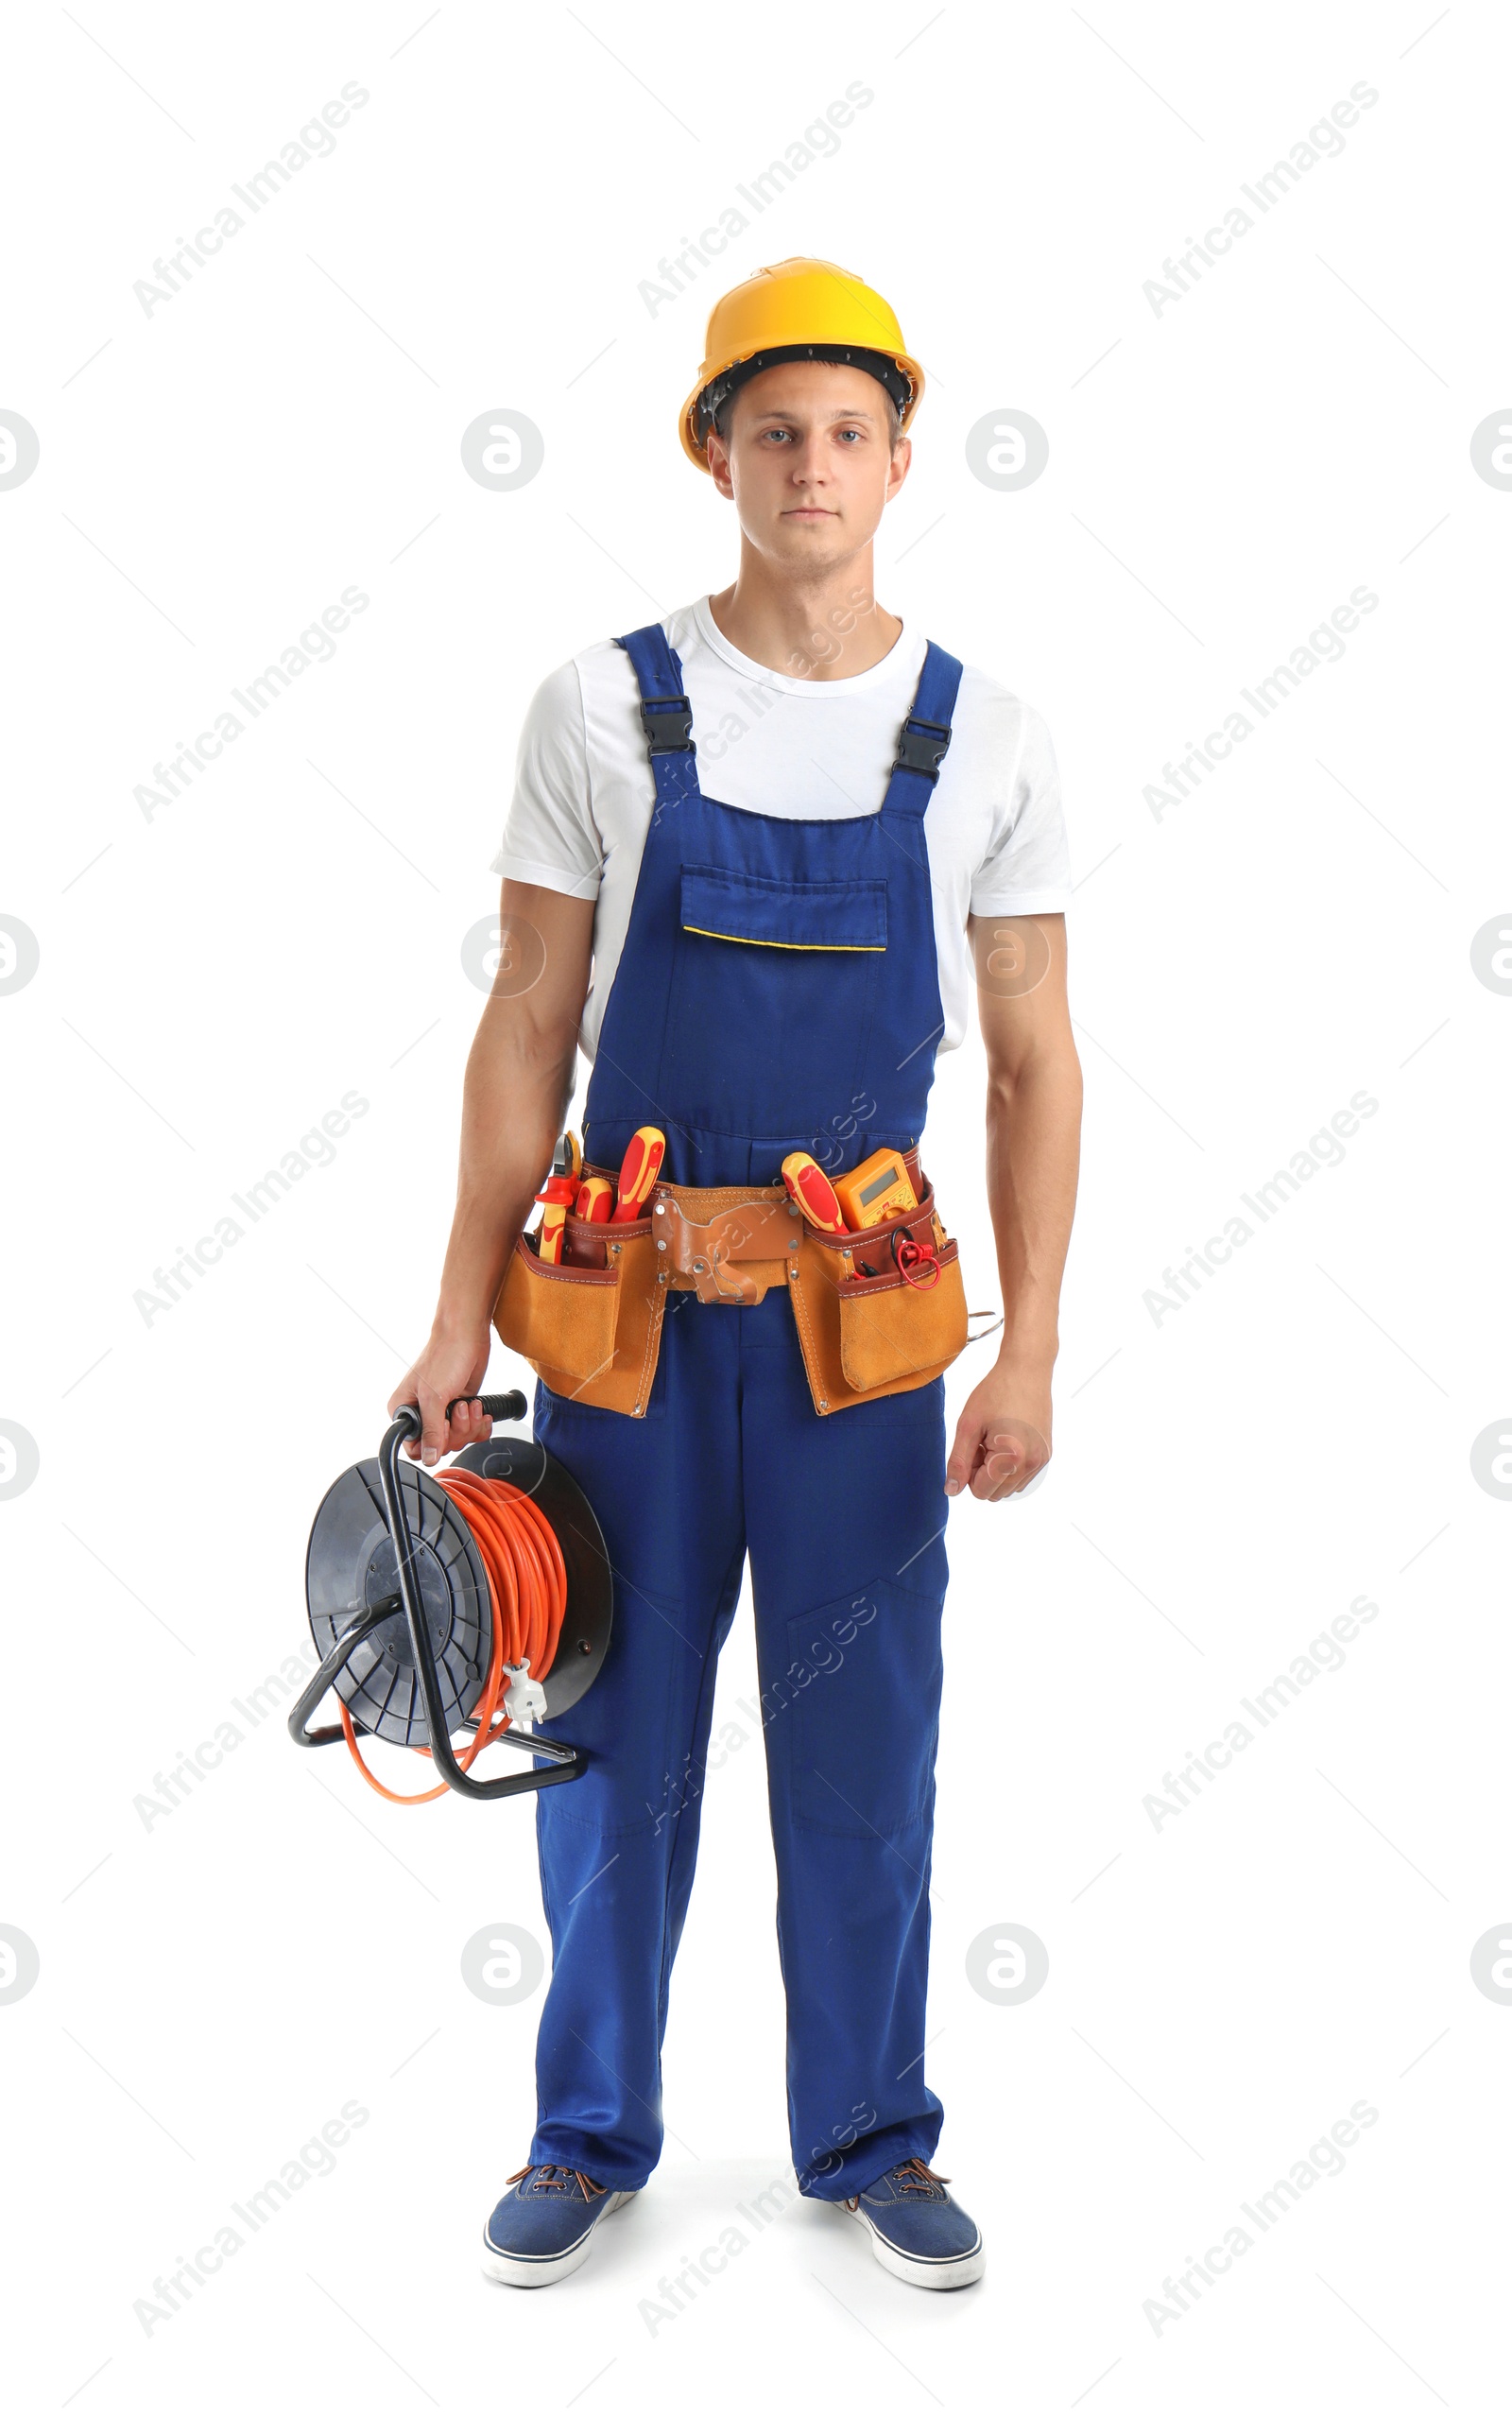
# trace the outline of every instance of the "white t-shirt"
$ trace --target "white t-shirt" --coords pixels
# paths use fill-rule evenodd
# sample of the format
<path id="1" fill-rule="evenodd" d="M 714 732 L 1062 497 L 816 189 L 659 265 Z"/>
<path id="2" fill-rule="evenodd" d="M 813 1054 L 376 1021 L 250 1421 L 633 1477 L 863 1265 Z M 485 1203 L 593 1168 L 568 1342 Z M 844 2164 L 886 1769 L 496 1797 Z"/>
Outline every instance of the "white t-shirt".
<path id="1" fill-rule="evenodd" d="M 925 650 L 925 636 L 906 623 L 887 656 L 856 676 L 819 681 L 783 676 L 744 656 L 718 631 L 706 598 L 670 614 L 662 625 L 683 667 L 703 793 L 730 806 L 798 819 L 841 819 L 876 810 L 885 796 L 902 722 L 912 705 Z M 656 795 L 629 656 L 610 639 L 593 645 L 546 678 L 532 699 L 520 739 L 515 790 L 495 871 L 514 879 L 595 901 L 593 979 L 580 1041 L 592 1059 L 626 931 Z M 1009 916 L 1064 911 L 1070 900 L 1070 871 L 1055 757 L 1043 719 L 991 678 L 967 665 L 954 712 L 952 742 L 924 816 L 946 1050 L 961 1044 L 975 978 L 965 929 L 968 914 Z"/>

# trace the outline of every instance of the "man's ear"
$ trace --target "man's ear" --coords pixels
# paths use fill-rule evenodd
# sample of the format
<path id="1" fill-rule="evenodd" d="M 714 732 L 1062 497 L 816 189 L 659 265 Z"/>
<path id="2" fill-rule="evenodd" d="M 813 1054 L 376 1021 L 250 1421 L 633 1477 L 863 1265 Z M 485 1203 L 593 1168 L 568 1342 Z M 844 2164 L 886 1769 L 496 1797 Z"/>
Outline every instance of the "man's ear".
<path id="1" fill-rule="evenodd" d="M 715 431 L 711 427 L 706 442 L 705 449 L 712 478 L 718 492 L 728 500 L 732 500 L 732 485 L 729 465 L 729 449 Z"/>

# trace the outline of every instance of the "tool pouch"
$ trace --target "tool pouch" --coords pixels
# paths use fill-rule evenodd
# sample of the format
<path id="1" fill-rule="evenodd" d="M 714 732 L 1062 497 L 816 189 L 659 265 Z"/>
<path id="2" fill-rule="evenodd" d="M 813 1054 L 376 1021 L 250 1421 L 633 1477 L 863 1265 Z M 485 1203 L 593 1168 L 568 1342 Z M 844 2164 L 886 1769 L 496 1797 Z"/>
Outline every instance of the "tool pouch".
<path id="1" fill-rule="evenodd" d="M 657 1366 L 667 1290 L 694 1290 L 702 1302 L 754 1305 L 771 1283 L 786 1282 L 813 1400 L 818 1415 L 931 1383 L 954 1361 L 969 1337 L 957 1244 L 943 1234 L 932 1190 L 912 1150 L 904 1158 L 919 1205 L 859 1233 L 829 1237 L 789 1215 L 782 1186 L 702 1190 L 658 1184 L 646 1218 L 607 1226 L 566 1217 L 561 1263 L 542 1264 L 532 1234 L 520 1235 L 495 1305 L 493 1323 L 505 1345 L 523 1355 L 551 1390 L 584 1405 L 644 1417 Z M 932 1281 L 911 1280 L 896 1267 L 892 1246 L 895 1234 L 934 1249 L 939 1270 Z M 857 1270 L 862 1262 L 879 1270 L 869 1277 Z"/>
<path id="2" fill-rule="evenodd" d="M 968 1340 L 968 1319 L 956 1241 L 946 1236 L 936 1211 L 934 1192 L 911 1153 L 907 1161 L 919 1205 L 859 1233 L 830 1236 L 804 1226 L 799 1249 L 789 1269 L 790 1295 L 815 1406 L 821 1417 L 868 1399 L 919 1388 L 942 1374 Z M 933 1248 L 939 1271 L 931 1281 L 911 1280 L 896 1265 L 892 1246 L 895 1234 Z M 879 1270 L 870 1276 L 859 1271 L 862 1262 Z"/>
<path id="3" fill-rule="evenodd" d="M 659 1354 L 666 1289 L 658 1280 L 650 1218 L 610 1226 L 588 1224 L 569 1216 L 565 1223 L 562 1263 L 542 1264 L 532 1234 L 520 1234 L 495 1304 L 492 1322 L 505 1344 L 524 1357 L 550 1389 L 581 1404 L 644 1417 Z"/>

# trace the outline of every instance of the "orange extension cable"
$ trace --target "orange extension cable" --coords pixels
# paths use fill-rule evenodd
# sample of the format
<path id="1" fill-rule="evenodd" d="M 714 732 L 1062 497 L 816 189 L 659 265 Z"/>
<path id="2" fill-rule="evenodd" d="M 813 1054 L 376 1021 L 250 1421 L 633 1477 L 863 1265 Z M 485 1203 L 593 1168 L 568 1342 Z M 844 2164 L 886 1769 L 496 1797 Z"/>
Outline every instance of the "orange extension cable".
<path id="1" fill-rule="evenodd" d="M 437 1474 L 436 1480 L 455 1503 L 472 1535 L 488 1579 L 492 1617 L 492 1646 L 486 1684 L 476 1709 L 477 1732 L 457 1756 L 461 1769 L 468 1771 L 483 1750 L 511 1725 L 507 1710 L 494 1721 L 505 1688 L 505 1665 L 528 1659 L 531 1678 L 543 1682 L 555 1658 L 566 1605 L 566 1572 L 558 1538 L 535 1500 L 508 1482 L 456 1470 Z M 398 1793 L 382 1783 L 364 1761 L 347 1705 L 340 1702 L 340 1718 L 350 1752 L 368 1784 L 389 1802 L 404 1804 L 426 1803 L 448 1793 L 445 1783 L 414 1796 Z M 411 1749 L 429 1756 L 428 1747 Z"/>

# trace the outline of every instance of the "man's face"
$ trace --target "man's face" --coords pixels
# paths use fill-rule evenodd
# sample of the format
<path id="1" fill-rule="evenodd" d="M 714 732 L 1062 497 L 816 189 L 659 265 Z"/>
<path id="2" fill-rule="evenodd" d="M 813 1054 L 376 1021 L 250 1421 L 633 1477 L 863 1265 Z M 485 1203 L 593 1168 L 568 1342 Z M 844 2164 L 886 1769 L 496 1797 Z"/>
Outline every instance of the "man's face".
<path id="1" fill-rule="evenodd" d="M 788 571 L 825 573 L 867 546 L 875 531 L 885 505 L 904 480 L 912 453 L 906 438 L 891 449 L 887 399 L 881 385 L 867 372 L 845 366 L 805 361 L 771 367 L 749 380 L 734 397 L 728 442 L 712 431 L 706 447 L 712 475 L 720 492 L 734 501 L 744 537 L 756 550 Z"/>

